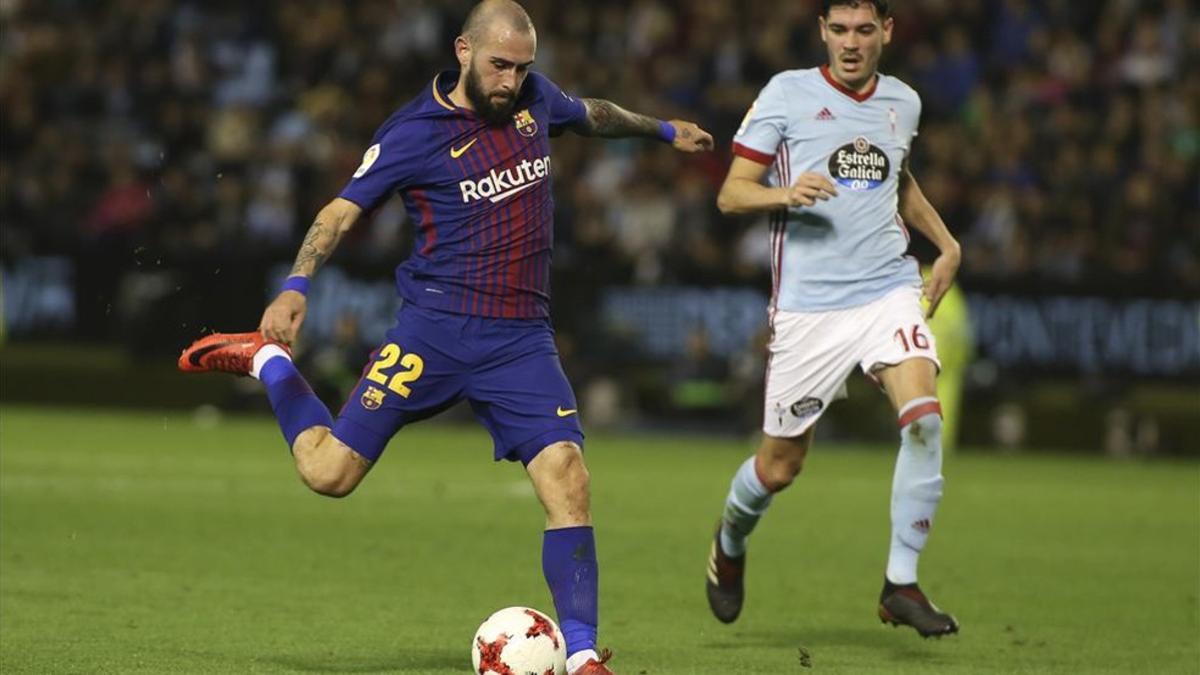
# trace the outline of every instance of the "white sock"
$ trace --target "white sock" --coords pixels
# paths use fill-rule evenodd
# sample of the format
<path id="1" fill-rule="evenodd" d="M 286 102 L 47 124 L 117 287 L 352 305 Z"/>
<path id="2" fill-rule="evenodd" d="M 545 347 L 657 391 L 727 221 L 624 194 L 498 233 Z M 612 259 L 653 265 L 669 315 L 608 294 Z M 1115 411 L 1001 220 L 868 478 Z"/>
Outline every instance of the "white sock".
<path id="1" fill-rule="evenodd" d="M 290 361 L 291 359 L 287 352 L 276 344 L 266 344 L 253 355 L 253 363 L 250 375 L 256 379 L 259 379 L 259 374 L 264 364 L 272 358 L 279 356 L 286 358 Z"/>
<path id="2" fill-rule="evenodd" d="M 760 480 L 755 467 L 756 456 L 752 456 L 740 466 L 733 479 L 726 501 L 720 534 L 721 548 L 727 556 L 738 558 L 745 554 L 745 540 L 751 533 L 771 502 L 772 494 Z"/>
<path id="3" fill-rule="evenodd" d="M 926 543 L 942 493 L 944 479 L 941 474 L 942 457 L 941 436 L 942 423 L 940 406 L 936 398 L 926 397 L 912 400 L 900 410 L 901 443 L 894 474 L 891 507 L 892 535 L 886 574 L 888 579 L 895 584 L 916 584 L 918 557 Z"/>
<path id="4" fill-rule="evenodd" d="M 596 651 L 592 649 L 587 649 L 575 653 L 566 659 L 566 671 L 569 675 L 579 669 L 591 659 L 600 660 Z"/>

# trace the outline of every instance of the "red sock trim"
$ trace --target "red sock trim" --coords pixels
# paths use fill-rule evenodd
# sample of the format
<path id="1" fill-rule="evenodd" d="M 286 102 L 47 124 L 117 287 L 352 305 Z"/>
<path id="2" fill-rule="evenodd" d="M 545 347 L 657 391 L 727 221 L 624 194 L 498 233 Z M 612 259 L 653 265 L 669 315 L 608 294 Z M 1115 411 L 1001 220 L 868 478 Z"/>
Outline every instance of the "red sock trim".
<path id="1" fill-rule="evenodd" d="M 942 417 L 942 412 L 940 402 L 936 401 L 932 401 L 915 406 L 906 412 L 898 419 L 898 426 L 902 429 L 914 421 L 928 414 L 935 414 Z"/>

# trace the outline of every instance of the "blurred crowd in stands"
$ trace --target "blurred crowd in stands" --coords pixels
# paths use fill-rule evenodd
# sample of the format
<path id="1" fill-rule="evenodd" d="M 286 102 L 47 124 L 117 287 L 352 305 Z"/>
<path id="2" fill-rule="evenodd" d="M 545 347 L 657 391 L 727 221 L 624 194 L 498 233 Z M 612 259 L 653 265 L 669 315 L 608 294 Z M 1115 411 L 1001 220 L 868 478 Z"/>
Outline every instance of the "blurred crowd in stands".
<path id="1" fill-rule="evenodd" d="M 36 253 L 103 251 L 118 265 L 144 250 L 156 257 L 222 259 L 250 256 L 290 260 L 314 213 L 349 178 L 376 126 L 454 61 L 450 45 L 471 2 L 422 0 L 227 2 L 163 0 L 1 0 L 4 39 L 0 40 L 0 215 L 4 258 Z M 1049 280 L 1070 285 L 1100 280 L 1200 289 L 1200 19 L 1189 0 L 910 0 L 895 3 L 895 37 L 882 68 L 910 82 L 924 97 L 924 114 L 912 166 L 926 193 L 964 243 L 966 279 Z M 818 65 L 825 58 L 817 27 L 818 1 L 724 0 L 526 1 L 539 28 L 537 68 L 577 95 L 610 98 L 636 111 L 698 120 L 720 140 L 717 153 L 684 158 L 652 142 L 604 142 L 565 137 L 555 146 L 558 274 L 582 283 L 766 283 L 768 252 L 765 223 L 722 218 L 713 199 L 729 158 L 729 139 L 760 87 L 777 71 Z M 384 206 L 336 255 L 342 262 L 391 262 L 405 254 L 410 236 L 398 199 Z"/>
<path id="2" fill-rule="evenodd" d="M 130 326 L 170 324 L 178 334 L 167 340 L 148 334 L 133 351 L 185 340 L 214 313 L 213 293 L 155 276 L 132 297 L 158 297 L 136 322 L 112 307 L 126 269 L 173 265 L 227 278 L 256 312 L 262 297 L 247 269 L 287 268 L 314 214 L 350 178 L 377 126 L 454 62 L 452 46 L 471 0 L 0 0 L 0 263 L 35 255 L 69 255 L 76 261 L 80 326 L 91 338 L 129 340 Z M 924 111 L 911 165 L 923 189 L 964 245 L 963 285 L 1200 296 L 1200 14 L 1188 0 L 902 0 L 894 2 L 895 32 L 881 69 L 910 83 L 923 96 Z M 732 359 L 715 357 L 701 328 L 689 337 L 677 363 L 659 363 L 656 375 L 620 336 L 594 329 L 603 287 L 662 285 L 770 287 L 766 219 L 726 219 L 715 209 L 715 195 L 729 163 L 731 137 L 760 88 L 778 71 L 824 63 L 817 22 L 820 0 L 524 0 L 540 32 L 536 67 L 575 95 L 608 98 L 640 113 L 698 121 L 718 138 L 717 152 L 685 157 L 653 141 L 600 141 L 565 135 L 554 142 L 556 185 L 555 315 L 564 361 L 598 426 L 607 400 L 611 418 L 631 395 L 645 412 L 660 404 L 698 411 L 741 400 L 748 429 L 760 420 L 763 333 Z M 331 264 L 384 281 L 411 246 L 401 201 L 393 198 L 343 241 Z M 351 317 L 340 317 L 332 340 L 307 351 L 307 366 L 334 405 L 369 347 Z M 928 263 L 934 251 L 917 236 L 913 252 Z"/>

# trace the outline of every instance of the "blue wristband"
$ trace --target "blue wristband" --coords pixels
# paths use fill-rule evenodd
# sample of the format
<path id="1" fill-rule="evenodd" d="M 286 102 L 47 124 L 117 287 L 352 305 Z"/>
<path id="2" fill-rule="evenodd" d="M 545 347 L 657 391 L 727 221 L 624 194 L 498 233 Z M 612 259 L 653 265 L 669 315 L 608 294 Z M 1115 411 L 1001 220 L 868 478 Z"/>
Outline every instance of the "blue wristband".
<path id="1" fill-rule="evenodd" d="M 676 128 L 667 121 L 659 120 L 659 135 L 660 139 L 669 144 L 672 144 L 676 136 Z"/>
<path id="2" fill-rule="evenodd" d="M 303 276 L 298 275 L 294 276 L 289 276 L 281 287 L 281 292 L 286 291 L 294 291 L 306 296 L 310 286 L 310 278 Z"/>

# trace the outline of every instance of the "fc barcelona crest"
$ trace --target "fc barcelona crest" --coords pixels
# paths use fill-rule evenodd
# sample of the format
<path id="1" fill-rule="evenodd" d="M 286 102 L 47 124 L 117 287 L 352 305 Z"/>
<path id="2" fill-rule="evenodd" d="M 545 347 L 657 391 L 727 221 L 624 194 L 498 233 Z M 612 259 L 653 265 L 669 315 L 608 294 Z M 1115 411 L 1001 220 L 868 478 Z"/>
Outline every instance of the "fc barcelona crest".
<path id="1" fill-rule="evenodd" d="M 527 108 L 518 112 L 514 116 L 514 124 L 518 132 L 525 137 L 533 137 L 537 132 L 539 127 Z"/>
<path id="2" fill-rule="evenodd" d="M 365 409 L 373 411 L 380 408 L 385 397 L 385 393 L 373 386 L 368 386 L 360 398 L 360 403 Z"/>

